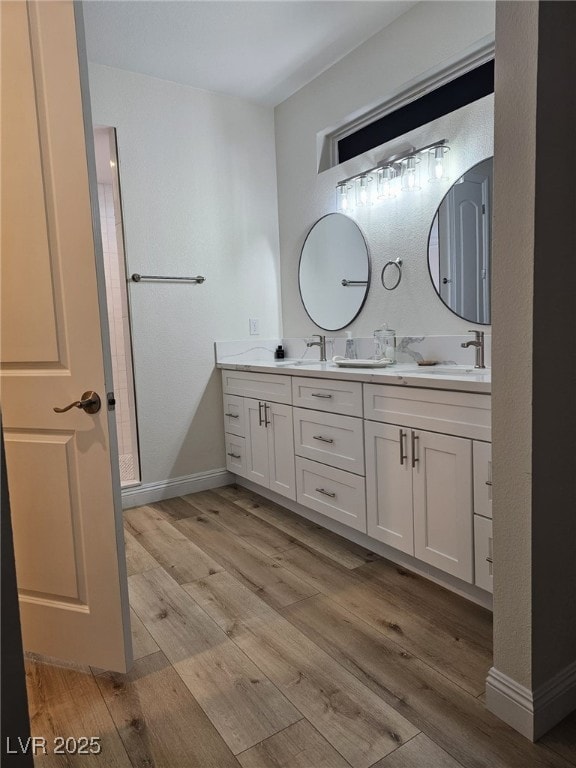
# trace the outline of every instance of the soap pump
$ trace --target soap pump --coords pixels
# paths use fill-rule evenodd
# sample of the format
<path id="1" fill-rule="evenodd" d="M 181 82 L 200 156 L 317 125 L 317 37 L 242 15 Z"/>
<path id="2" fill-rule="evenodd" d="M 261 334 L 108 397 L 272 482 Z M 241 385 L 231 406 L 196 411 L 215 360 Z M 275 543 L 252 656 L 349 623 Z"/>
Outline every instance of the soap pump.
<path id="1" fill-rule="evenodd" d="M 357 359 L 357 353 L 355 340 L 352 337 L 352 333 L 347 330 L 346 334 L 345 359 Z"/>

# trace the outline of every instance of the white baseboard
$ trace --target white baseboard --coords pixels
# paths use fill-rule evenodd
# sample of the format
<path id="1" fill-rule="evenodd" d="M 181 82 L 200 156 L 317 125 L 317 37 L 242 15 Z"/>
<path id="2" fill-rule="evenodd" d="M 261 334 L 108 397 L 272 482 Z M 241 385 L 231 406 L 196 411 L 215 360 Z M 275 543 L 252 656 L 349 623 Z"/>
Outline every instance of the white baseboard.
<path id="1" fill-rule="evenodd" d="M 331 531 L 365 548 L 402 567 L 442 586 L 489 610 L 492 610 L 492 595 L 484 590 L 441 571 L 419 560 L 374 539 L 363 533 L 319 513 L 240 476 L 234 476 L 235 482 L 262 496 Z"/>
<path id="2" fill-rule="evenodd" d="M 545 683 L 533 690 L 527 688 L 493 667 L 489 671 L 486 687 L 486 702 L 488 709 L 529 739 L 533 741 L 537 740 L 576 708 L 576 662 L 573 662 Z"/>
<path id="3" fill-rule="evenodd" d="M 170 479 L 153 483 L 144 483 L 137 486 L 122 489 L 122 508 L 126 509 L 144 505 L 196 492 L 231 484 L 235 481 L 235 476 L 223 468 L 192 475 Z"/>

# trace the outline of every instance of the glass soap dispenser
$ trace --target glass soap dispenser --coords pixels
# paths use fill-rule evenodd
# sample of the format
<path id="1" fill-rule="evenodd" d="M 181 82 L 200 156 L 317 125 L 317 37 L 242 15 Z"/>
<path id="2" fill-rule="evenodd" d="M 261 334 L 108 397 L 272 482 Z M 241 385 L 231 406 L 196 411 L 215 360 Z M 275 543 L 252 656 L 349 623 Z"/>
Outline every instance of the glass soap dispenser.
<path id="1" fill-rule="evenodd" d="M 355 339 L 352 338 L 352 334 L 350 331 L 346 331 L 345 359 L 357 359 L 357 355 L 356 344 Z"/>

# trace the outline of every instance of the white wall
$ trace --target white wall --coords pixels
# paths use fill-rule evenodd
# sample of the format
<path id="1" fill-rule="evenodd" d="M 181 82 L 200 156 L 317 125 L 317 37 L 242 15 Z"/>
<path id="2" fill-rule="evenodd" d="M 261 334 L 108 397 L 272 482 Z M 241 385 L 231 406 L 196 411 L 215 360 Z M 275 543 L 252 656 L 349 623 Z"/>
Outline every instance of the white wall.
<path id="1" fill-rule="evenodd" d="M 280 334 L 278 239 L 273 110 L 236 99 L 121 70 L 91 64 L 90 85 L 94 124 L 116 127 L 123 206 L 128 274 L 206 275 L 204 285 L 165 283 L 130 284 L 130 295 L 142 479 L 144 484 L 205 472 L 225 465 L 220 380 L 214 366 L 213 340 L 248 336 L 248 317 L 260 318 L 262 338 L 276 337 Z"/>
<path id="2" fill-rule="evenodd" d="M 450 142 L 453 179 L 493 152 L 493 96 L 489 96 L 357 158 L 318 174 L 317 133 L 345 124 L 347 120 L 399 92 L 411 82 L 494 33 L 494 5 L 490 2 L 423 2 L 355 50 L 275 109 L 282 285 L 283 327 L 285 336 L 302 336 L 318 330 L 305 314 L 299 296 L 297 276 L 299 256 L 307 231 L 318 218 L 335 210 L 335 183 L 372 166 L 410 144 L 421 146 L 445 137 Z M 456 317 L 438 299 L 429 278 L 427 263 L 427 237 L 435 211 L 449 184 L 425 185 L 412 201 L 405 196 L 354 215 L 364 232 L 371 250 L 373 277 L 368 299 L 360 316 L 349 328 L 357 335 L 368 335 L 384 321 L 404 335 L 465 333 L 471 324 Z M 379 281 L 383 263 L 401 256 L 405 262 L 402 285 L 394 292 L 386 292 Z"/>

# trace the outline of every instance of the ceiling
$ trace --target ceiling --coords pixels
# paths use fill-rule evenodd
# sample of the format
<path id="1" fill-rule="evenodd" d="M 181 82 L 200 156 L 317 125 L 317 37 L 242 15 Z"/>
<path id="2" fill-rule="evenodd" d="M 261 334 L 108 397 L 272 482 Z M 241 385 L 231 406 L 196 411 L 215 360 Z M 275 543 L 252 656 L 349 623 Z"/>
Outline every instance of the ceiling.
<path id="1" fill-rule="evenodd" d="M 93 62 L 149 75 L 274 106 L 282 101 L 415 5 L 415 1 L 399 0 L 177 0 L 90 0 L 84 4 L 88 59 Z"/>

